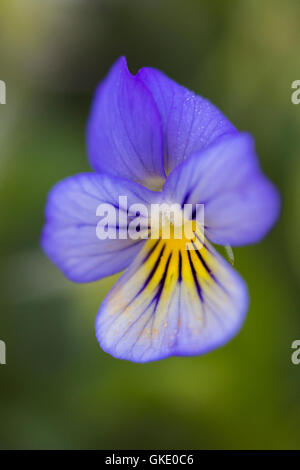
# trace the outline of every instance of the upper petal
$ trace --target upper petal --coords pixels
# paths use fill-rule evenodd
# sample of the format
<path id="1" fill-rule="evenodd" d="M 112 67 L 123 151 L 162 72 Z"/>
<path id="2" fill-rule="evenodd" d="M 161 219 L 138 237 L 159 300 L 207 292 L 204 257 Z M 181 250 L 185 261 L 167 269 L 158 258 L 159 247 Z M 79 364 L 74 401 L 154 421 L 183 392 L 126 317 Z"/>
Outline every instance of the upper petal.
<path id="1" fill-rule="evenodd" d="M 175 167 L 189 156 L 192 153 L 204 149 L 222 135 L 236 131 L 234 127 L 224 115 L 208 100 L 196 95 L 189 90 L 179 85 L 159 71 L 151 68 L 144 68 L 139 71 L 138 76 L 151 92 L 159 110 L 162 119 L 164 148 L 164 155 L 165 169 L 167 174 Z"/>
<path id="2" fill-rule="evenodd" d="M 114 65 L 105 79 L 100 84 L 96 92 L 87 128 L 87 142 L 89 159 L 92 166 L 96 171 L 104 171 L 142 183 L 146 186 L 152 186 L 165 176 L 163 165 L 162 136 L 160 117 L 157 107 L 149 91 L 139 78 L 132 75 L 128 70 L 125 58 L 121 57 Z"/>
<path id="3" fill-rule="evenodd" d="M 44 250 L 49 257 L 63 272 L 69 279 L 78 282 L 86 282 L 93 281 L 120 271 L 129 265 L 141 248 L 145 241 L 129 239 L 98 239 L 96 232 L 96 228 L 101 218 L 95 214 L 100 203 L 113 205 L 118 213 L 128 209 L 119 204 L 119 195 L 127 196 L 128 207 L 135 203 L 141 203 L 147 206 L 152 201 L 156 200 L 157 194 L 135 183 L 119 178 L 104 174 L 80 174 L 66 179 L 58 183 L 50 192 L 46 208 L 46 222 L 43 230 L 41 243 Z M 127 223 L 127 211 L 125 223 Z"/>
<path id="4" fill-rule="evenodd" d="M 165 198 L 184 204 L 189 203 L 194 203 L 204 204 L 204 212 L 205 234 L 211 241 L 219 244 L 240 245 L 259 241 L 269 230 L 276 220 L 279 214 L 280 204 L 278 192 L 269 180 L 265 177 L 260 169 L 252 138 L 247 134 L 235 134 L 237 135 L 223 137 L 202 152 L 198 152 L 193 155 L 185 162 L 176 168 L 169 176 L 163 190 Z"/>

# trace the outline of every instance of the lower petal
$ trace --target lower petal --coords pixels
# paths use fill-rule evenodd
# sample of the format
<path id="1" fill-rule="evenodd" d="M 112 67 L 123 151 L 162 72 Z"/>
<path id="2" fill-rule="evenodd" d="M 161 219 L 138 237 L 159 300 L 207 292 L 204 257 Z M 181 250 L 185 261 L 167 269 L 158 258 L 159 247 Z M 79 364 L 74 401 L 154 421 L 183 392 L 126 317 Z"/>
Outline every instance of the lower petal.
<path id="1" fill-rule="evenodd" d="M 174 355 L 196 355 L 203 354 L 224 344 L 235 335 L 243 323 L 248 305 L 247 289 L 244 282 L 228 263 L 227 264 L 212 247 L 206 244 L 202 246 L 199 239 L 195 239 L 192 250 L 188 250 L 167 240 L 149 240 L 134 262 L 125 272 L 107 296 L 100 308 L 96 321 L 96 335 L 102 349 L 115 357 L 136 362 L 145 362 L 162 359 Z"/>

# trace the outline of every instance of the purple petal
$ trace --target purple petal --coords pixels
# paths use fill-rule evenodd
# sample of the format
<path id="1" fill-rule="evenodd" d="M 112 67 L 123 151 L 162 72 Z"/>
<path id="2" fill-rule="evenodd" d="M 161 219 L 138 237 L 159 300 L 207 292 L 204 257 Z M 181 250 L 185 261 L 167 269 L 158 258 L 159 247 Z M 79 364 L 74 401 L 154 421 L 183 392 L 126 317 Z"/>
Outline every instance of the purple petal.
<path id="1" fill-rule="evenodd" d="M 221 346 L 232 338 L 242 326 L 248 307 L 248 293 L 244 282 L 234 270 L 210 247 L 203 248 L 193 251 L 174 249 L 174 245 L 162 240 L 157 241 L 149 240 L 138 257 L 122 276 L 106 297 L 100 308 L 96 321 L 96 335 L 102 349 L 115 357 L 136 362 L 146 362 L 165 358 L 172 355 L 199 355 Z"/>
<path id="2" fill-rule="evenodd" d="M 246 134 L 239 134 L 218 139 L 220 140 L 202 152 L 196 153 L 172 172 L 168 178 L 163 190 L 166 198 L 182 203 L 195 203 L 204 204 L 205 235 L 213 242 L 220 244 L 239 245 L 257 242 L 268 232 L 278 217 L 280 205 L 278 192 L 274 187 L 264 176 L 259 167 L 252 138 Z"/>
<path id="3" fill-rule="evenodd" d="M 128 71 L 125 58 L 121 57 L 114 65 L 105 79 L 99 86 L 96 92 L 88 124 L 87 134 L 88 152 L 91 165 L 97 171 L 103 171 L 136 181 L 152 187 L 165 177 L 163 163 L 161 122 L 159 113 L 151 94 L 142 82 Z"/>
<path id="4" fill-rule="evenodd" d="M 180 163 L 186 159 L 192 153 L 204 149 L 222 135 L 236 131 L 234 127 L 222 113 L 212 104 L 208 100 L 196 95 L 187 89 L 179 85 L 159 71 L 151 68 L 144 68 L 139 71 L 138 76 L 144 83 L 151 92 L 159 110 L 162 119 L 164 146 L 164 155 L 165 169 L 167 174 Z"/>
<path id="5" fill-rule="evenodd" d="M 101 218 L 95 214 L 100 203 L 113 204 L 118 210 L 119 206 L 119 195 L 128 196 L 128 207 L 135 203 L 142 203 L 147 206 L 152 200 L 156 200 L 157 194 L 137 184 L 132 182 L 104 174 L 91 174 L 80 174 L 66 179 L 58 183 L 49 194 L 46 210 L 46 222 L 42 236 L 42 247 L 51 260 L 58 266 L 69 279 L 78 282 L 89 282 L 119 272 L 128 266 L 142 247 L 145 241 L 126 239 L 107 239 L 101 240 L 97 237 L 96 228 Z"/>

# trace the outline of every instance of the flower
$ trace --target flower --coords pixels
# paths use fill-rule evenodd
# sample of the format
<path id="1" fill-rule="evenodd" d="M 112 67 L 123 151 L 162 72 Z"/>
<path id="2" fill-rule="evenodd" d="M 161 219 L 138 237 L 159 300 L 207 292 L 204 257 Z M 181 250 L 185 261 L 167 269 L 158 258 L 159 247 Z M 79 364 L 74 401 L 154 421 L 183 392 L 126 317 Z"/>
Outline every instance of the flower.
<path id="1" fill-rule="evenodd" d="M 100 306 L 96 321 L 96 335 L 102 349 L 115 357 L 142 363 L 175 355 L 194 355 L 203 354 L 224 344 L 237 333 L 244 321 L 248 306 L 248 295 L 245 283 L 235 270 L 213 248 L 212 243 L 233 246 L 257 242 L 264 237 L 276 220 L 279 212 L 279 197 L 275 188 L 264 176 L 259 166 L 252 137 L 248 134 L 239 132 L 214 105 L 171 80 L 158 70 L 143 67 L 134 77 L 128 70 L 125 58 L 120 58 L 97 89 L 87 127 L 87 142 L 89 161 L 95 172 L 76 175 L 59 182 L 50 192 L 46 208 L 46 221 L 42 236 L 42 247 L 49 257 L 70 280 L 80 283 L 94 281 L 126 269 Z M 119 202 L 119 195 L 127 195 L 128 205 L 137 203 L 149 206 L 166 201 L 181 204 L 203 204 L 205 209 L 204 233 L 194 225 L 193 250 L 186 250 L 184 240 L 168 239 L 98 239 L 96 234 L 98 204 L 111 204 L 120 213 L 124 211 Z M 125 211 L 127 223 L 130 214 Z M 151 227 L 151 217 L 147 222 Z"/>

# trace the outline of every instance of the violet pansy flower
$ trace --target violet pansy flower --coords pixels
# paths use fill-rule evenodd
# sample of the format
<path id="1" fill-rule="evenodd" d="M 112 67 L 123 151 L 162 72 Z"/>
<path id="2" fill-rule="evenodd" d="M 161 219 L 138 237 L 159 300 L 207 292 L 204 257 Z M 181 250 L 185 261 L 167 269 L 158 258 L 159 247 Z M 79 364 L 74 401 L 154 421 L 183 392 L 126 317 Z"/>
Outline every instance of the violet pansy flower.
<path id="1" fill-rule="evenodd" d="M 120 58 L 97 89 L 88 123 L 87 136 L 88 156 L 94 172 L 80 174 L 61 181 L 50 192 L 46 208 L 46 222 L 42 236 L 42 245 L 45 252 L 70 280 L 80 283 L 94 281 L 126 269 L 100 306 L 96 321 L 96 335 L 102 349 L 115 357 L 136 362 L 145 362 L 178 355 L 192 355 L 203 354 L 225 343 L 235 335 L 243 323 L 248 307 L 248 295 L 245 283 L 232 266 L 219 255 L 212 244 L 236 246 L 258 242 L 264 237 L 276 220 L 279 212 L 279 199 L 277 191 L 261 171 L 251 135 L 238 131 L 214 105 L 171 80 L 158 70 L 144 67 L 134 76 L 128 71 L 125 58 Z M 100 204 L 111 204 L 119 213 L 125 210 L 120 205 L 119 195 L 127 197 L 128 204 L 142 204 L 147 207 L 165 202 L 177 204 L 204 204 L 204 221 L 203 232 L 194 224 L 193 250 L 186 250 L 184 240 L 157 238 L 135 238 L 99 239 L 96 235 L 96 228 L 99 221 L 97 210 Z M 153 221 L 149 217 L 146 224 L 149 230 Z"/>

